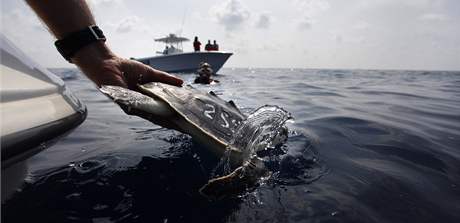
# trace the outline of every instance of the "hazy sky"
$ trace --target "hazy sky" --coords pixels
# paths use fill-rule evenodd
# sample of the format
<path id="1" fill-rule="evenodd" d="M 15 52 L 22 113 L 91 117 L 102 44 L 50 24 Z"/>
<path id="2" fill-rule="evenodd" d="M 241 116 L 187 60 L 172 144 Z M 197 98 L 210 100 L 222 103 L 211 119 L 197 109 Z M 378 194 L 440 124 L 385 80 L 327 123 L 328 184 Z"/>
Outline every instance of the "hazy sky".
<path id="1" fill-rule="evenodd" d="M 162 50 L 165 46 L 152 40 L 170 33 L 179 33 L 191 39 L 197 34 L 203 44 L 209 39 L 218 41 L 222 50 L 235 52 L 225 67 L 276 67 L 299 68 L 343 68 L 460 70 L 460 0 L 276 0 L 226 0 L 222 1 L 200 0 L 169 0 L 165 1 L 145 0 L 89 0 L 90 4 L 98 24 L 103 30 L 108 38 L 108 43 L 115 52 L 124 57 L 141 57 L 152 56 L 156 50 Z M 40 63 L 48 67 L 71 67 L 56 51 L 53 44 L 53 38 L 23 1 L 13 0 L 2 0 L 1 14 L 2 18 L 1 32 Z M 188 51 L 192 50 L 192 42 L 184 43 L 184 49 Z"/>

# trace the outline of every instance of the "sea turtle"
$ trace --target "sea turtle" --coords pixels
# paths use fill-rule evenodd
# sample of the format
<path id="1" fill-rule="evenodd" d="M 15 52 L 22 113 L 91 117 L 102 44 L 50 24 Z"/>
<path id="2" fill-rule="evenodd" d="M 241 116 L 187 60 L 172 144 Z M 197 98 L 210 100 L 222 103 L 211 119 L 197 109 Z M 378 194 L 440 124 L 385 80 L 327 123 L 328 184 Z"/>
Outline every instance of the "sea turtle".
<path id="1" fill-rule="evenodd" d="M 234 168 L 233 172 L 225 176 L 212 179 L 199 191 L 209 197 L 220 197 L 237 192 L 256 183 L 259 178 L 267 173 L 266 169 L 261 159 L 255 155 L 256 147 L 263 148 L 269 145 L 274 145 L 277 137 L 282 141 L 287 134 L 279 129 L 283 129 L 284 122 L 290 117 L 286 111 L 276 106 L 264 106 L 248 116 L 244 114 L 238 109 L 233 101 L 226 102 L 220 98 L 212 91 L 208 93 L 196 89 L 189 85 L 179 87 L 153 82 L 138 86 L 139 92 L 116 86 L 102 86 L 99 90 L 116 102 L 127 114 L 141 117 L 161 126 L 174 129 L 190 135 L 218 156 L 226 156 Z M 263 124 L 264 128 L 258 128 Z"/>

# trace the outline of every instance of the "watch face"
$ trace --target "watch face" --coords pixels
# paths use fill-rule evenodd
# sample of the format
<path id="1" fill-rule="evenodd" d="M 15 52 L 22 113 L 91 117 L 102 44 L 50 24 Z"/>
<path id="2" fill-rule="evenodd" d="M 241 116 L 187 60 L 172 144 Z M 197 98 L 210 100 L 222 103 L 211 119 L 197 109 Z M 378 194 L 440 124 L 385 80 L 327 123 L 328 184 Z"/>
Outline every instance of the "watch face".
<path id="1" fill-rule="evenodd" d="M 101 40 L 105 41 L 106 39 L 102 31 L 98 26 L 94 25 L 93 26 L 89 26 L 88 28 L 92 33 L 96 40 Z"/>

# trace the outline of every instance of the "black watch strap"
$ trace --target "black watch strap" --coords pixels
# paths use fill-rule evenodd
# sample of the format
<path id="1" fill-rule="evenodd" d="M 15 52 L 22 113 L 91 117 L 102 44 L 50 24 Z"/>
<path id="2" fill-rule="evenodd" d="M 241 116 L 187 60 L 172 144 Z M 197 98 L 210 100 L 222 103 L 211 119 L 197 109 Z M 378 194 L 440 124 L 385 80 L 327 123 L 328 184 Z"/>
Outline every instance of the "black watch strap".
<path id="1" fill-rule="evenodd" d="M 79 31 L 71 33 L 60 40 L 55 41 L 55 45 L 60 54 L 68 61 L 71 62 L 71 59 L 77 51 L 86 46 L 96 41 L 105 41 L 106 39 L 101 29 L 100 30 L 98 26 L 94 25 Z"/>

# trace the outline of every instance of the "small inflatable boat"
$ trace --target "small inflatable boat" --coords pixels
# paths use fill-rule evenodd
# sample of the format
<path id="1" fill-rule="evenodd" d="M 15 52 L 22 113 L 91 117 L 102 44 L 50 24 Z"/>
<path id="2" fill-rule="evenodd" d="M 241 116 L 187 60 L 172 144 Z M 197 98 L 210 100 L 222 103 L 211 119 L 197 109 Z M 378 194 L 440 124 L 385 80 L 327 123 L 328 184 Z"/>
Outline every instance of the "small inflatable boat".
<path id="1" fill-rule="evenodd" d="M 0 45 L 1 49 L 0 62 L 0 120 L 2 184 L 2 194 L 3 194 L 5 180 L 4 175 L 8 172 L 7 169 L 25 160 L 51 144 L 55 140 L 83 122 L 86 117 L 86 107 L 75 97 L 67 90 L 63 81 L 47 70 L 35 63 L 22 52 L 10 41 L 2 34 L 0 34 Z M 10 181 L 9 177 L 6 181 Z"/>

